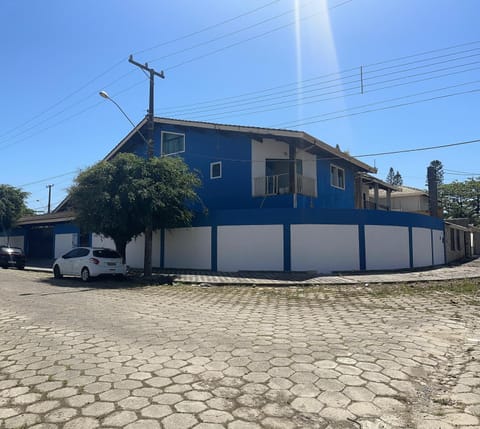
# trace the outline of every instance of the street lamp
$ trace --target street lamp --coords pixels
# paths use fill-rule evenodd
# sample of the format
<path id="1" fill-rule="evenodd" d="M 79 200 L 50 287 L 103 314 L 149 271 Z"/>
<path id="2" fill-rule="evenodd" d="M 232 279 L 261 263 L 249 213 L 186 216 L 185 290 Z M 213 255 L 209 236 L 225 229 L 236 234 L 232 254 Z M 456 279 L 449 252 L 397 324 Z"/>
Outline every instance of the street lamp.
<path id="1" fill-rule="evenodd" d="M 121 107 L 114 99 L 109 96 L 107 92 L 102 90 L 99 93 L 100 96 L 112 102 L 120 111 L 126 118 L 131 124 L 135 129 L 136 126 L 130 118 Z M 138 130 L 137 131 L 138 133 L 146 144 L 148 145 L 148 142 L 144 135 Z"/>

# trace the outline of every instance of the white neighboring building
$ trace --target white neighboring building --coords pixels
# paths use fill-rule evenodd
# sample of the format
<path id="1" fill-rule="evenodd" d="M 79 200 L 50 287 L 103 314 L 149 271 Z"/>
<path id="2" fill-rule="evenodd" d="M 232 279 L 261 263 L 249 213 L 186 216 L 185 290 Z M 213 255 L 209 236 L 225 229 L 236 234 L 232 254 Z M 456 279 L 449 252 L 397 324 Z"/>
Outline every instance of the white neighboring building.
<path id="1" fill-rule="evenodd" d="M 396 211 L 417 213 L 427 215 L 429 215 L 429 197 L 428 192 L 415 188 L 402 185 L 398 187 L 398 191 L 391 193 L 390 200 L 390 206 L 392 211 Z M 384 192 L 380 194 L 379 199 L 380 204 L 386 205 L 386 196 Z"/>

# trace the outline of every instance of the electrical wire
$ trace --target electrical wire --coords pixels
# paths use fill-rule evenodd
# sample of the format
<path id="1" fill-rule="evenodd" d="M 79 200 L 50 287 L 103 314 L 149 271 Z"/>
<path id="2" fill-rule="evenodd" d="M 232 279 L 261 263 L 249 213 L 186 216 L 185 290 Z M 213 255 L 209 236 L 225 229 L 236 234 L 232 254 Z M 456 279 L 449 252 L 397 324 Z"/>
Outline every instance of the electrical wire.
<path id="1" fill-rule="evenodd" d="M 163 111 L 169 114 L 175 114 L 179 111 L 190 111 L 189 107 L 196 109 L 200 106 L 210 106 L 212 103 L 215 106 L 221 106 L 227 104 L 234 104 L 241 100 L 253 100 L 260 98 L 257 94 L 273 91 L 282 88 L 294 86 L 295 87 L 287 91 L 297 91 L 300 84 L 303 88 L 312 86 L 313 84 L 305 85 L 305 83 L 341 75 L 335 79 L 326 81 L 328 83 L 357 76 L 356 82 L 360 83 L 360 66 L 358 66 L 340 71 L 322 75 L 299 81 L 292 82 L 285 84 L 261 90 L 251 91 L 246 93 L 199 102 L 182 105 L 173 106 Z M 404 63 L 389 67 L 387 68 L 399 67 L 442 58 L 449 56 L 478 51 L 480 47 L 471 49 L 418 60 L 413 62 Z M 362 66 L 366 76 L 385 69 L 366 71 L 367 68 L 378 64 L 384 64 L 397 61 L 402 58 L 411 58 L 425 55 L 433 51 L 428 51 L 405 57 L 394 58 L 377 63 L 368 64 Z M 341 77 L 342 74 L 351 72 L 355 70 L 355 73 L 345 77 Z M 470 42 L 464 45 L 478 44 L 480 41 Z M 217 103 L 224 100 L 231 100 L 231 103 Z M 453 49 L 450 47 L 440 49 L 443 51 Z M 450 59 L 449 61 L 455 61 L 464 57 Z M 439 49 L 432 52 L 440 51 Z M 284 92 L 280 90 L 280 94 Z"/>
<path id="2" fill-rule="evenodd" d="M 202 119 L 212 118 L 219 119 L 229 117 L 234 113 L 236 117 L 243 116 L 249 116 L 255 114 L 268 112 L 317 103 L 325 101 L 359 95 L 360 93 L 357 85 L 347 88 L 342 88 L 337 90 L 309 96 L 303 96 L 300 103 L 296 99 L 289 101 L 285 101 L 274 103 L 270 102 L 275 99 L 288 97 L 290 96 L 276 97 L 270 99 L 268 104 L 257 106 L 260 108 L 269 107 L 261 110 L 254 110 L 250 107 L 243 109 L 224 110 L 220 113 L 213 113 L 209 115 L 201 115 L 199 111 L 197 114 Z M 469 72 L 480 69 L 480 66 L 437 76 L 431 76 L 432 71 L 414 75 L 372 83 L 371 87 L 385 83 L 422 75 L 427 75 L 430 77 L 391 85 L 369 90 L 370 93 L 407 85 L 418 83 Z M 323 98 L 325 95 L 340 94 L 339 96 Z M 472 63 L 455 66 L 448 69 L 454 68 L 463 67 Z M 249 103 L 239 103 L 238 106 L 244 105 Z M 472 64 L 480 64 L 479 60 Z M 333 85 L 329 87 L 337 87 L 341 85 Z M 306 90 L 306 94 L 312 92 Z M 354 91 L 349 93 L 348 91 Z"/>
<path id="3" fill-rule="evenodd" d="M 59 100 L 28 119 L 24 120 L 21 124 L 7 130 L 0 134 L 0 138 L 4 137 L 21 128 L 46 114 L 77 94 L 101 78 L 109 73 L 127 60 L 127 57 L 125 57 L 110 66 L 105 70 L 83 84 L 77 89 L 68 94 Z M 194 36 L 221 26 L 262 10 L 280 1 L 281 0 L 274 0 L 264 5 L 238 15 L 218 23 L 209 26 L 197 31 L 163 42 L 152 47 L 134 52 L 133 55 L 137 55 L 160 47 L 178 42 L 178 41 L 187 39 Z M 103 86 L 103 88 L 107 88 L 121 80 L 127 76 L 131 75 L 134 71 L 132 70 L 111 81 Z M 79 102 L 81 102 L 95 94 L 99 91 L 94 91 Z M 66 110 L 65 108 L 62 112 Z"/>
<path id="4" fill-rule="evenodd" d="M 325 14 L 322 10 L 321 12 L 315 13 L 290 22 L 287 24 L 282 25 L 269 30 L 251 37 L 232 43 L 223 47 L 219 48 L 198 56 L 188 59 L 178 63 L 171 66 L 165 67 L 164 71 L 169 71 L 183 66 L 191 63 L 211 56 L 229 49 L 238 45 L 252 41 L 261 38 L 297 24 L 297 22 L 302 22 L 317 16 Z M 329 7 L 328 10 L 332 10 L 349 3 L 354 0 L 347 0 L 342 3 L 335 6 Z"/>
<path id="5" fill-rule="evenodd" d="M 435 89 L 393 98 L 357 106 L 347 109 L 343 109 L 332 112 L 311 116 L 295 122 L 276 124 L 270 127 L 276 128 L 278 127 L 295 128 L 299 126 L 325 121 L 326 120 L 312 121 L 308 120 L 341 113 L 346 113 L 345 115 L 334 117 L 336 118 L 325 119 L 328 120 L 337 119 L 343 117 L 354 116 L 360 113 L 347 114 L 351 110 L 361 109 L 389 102 L 401 100 L 444 90 L 480 83 L 480 80 L 468 82 Z M 361 112 L 362 113 L 384 110 L 395 107 L 399 107 L 405 105 L 409 105 L 437 99 L 446 98 L 452 96 L 476 92 L 478 92 L 480 89 L 475 89 L 468 91 L 455 93 L 448 95 L 440 96 L 416 101 L 408 103 L 389 106 L 377 109 L 372 109 L 367 111 Z M 309 122 L 304 122 L 306 120 Z"/>

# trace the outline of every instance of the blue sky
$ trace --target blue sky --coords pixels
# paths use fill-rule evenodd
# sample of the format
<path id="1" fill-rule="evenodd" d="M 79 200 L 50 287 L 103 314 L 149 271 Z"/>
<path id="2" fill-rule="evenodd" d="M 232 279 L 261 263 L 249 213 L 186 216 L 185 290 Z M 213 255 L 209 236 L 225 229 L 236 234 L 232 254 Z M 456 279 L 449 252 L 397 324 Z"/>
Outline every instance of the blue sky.
<path id="1" fill-rule="evenodd" d="M 77 1 L 51 0 L 4 0 L 0 2 L 2 67 L 0 83 L 0 182 L 17 186 L 31 193 L 28 205 L 39 212 L 46 210 L 48 195 L 47 184 L 52 184 L 52 207 L 61 201 L 77 172 L 102 159 L 132 128 L 113 104 L 97 96 L 104 89 L 118 102 L 136 124 L 144 117 L 148 104 L 148 80 L 140 70 L 128 62 L 128 56 L 165 72 L 165 80 L 156 80 L 155 115 L 232 124 L 299 129 L 309 133 L 333 146 L 338 145 L 354 156 L 441 145 L 480 139 L 480 30 L 478 23 L 480 4 L 478 0 L 182 0 L 168 2 L 156 0 L 87 0 Z M 448 148 L 360 158 L 378 169 L 378 177 L 384 180 L 390 167 L 401 172 L 406 185 L 424 188 L 427 165 L 436 158 L 444 163 L 446 183 L 480 174 L 480 142 Z"/>

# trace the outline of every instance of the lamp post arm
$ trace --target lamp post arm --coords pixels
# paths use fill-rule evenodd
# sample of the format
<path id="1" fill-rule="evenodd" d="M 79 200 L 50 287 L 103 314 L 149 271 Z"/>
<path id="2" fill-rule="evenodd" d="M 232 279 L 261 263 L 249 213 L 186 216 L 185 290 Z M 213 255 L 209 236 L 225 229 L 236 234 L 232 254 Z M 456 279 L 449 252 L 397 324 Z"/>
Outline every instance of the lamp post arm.
<path id="1" fill-rule="evenodd" d="M 104 97 L 111 101 L 120 111 L 130 123 L 133 126 L 134 130 L 136 126 L 130 118 L 118 103 L 112 98 L 108 96 L 109 97 Z M 140 130 L 137 130 L 138 133 L 146 144 L 148 145 L 148 142 L 144 135 L 142 134 Z"/>

